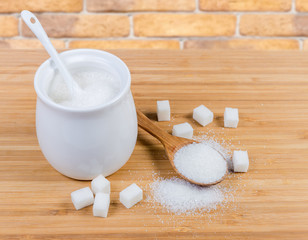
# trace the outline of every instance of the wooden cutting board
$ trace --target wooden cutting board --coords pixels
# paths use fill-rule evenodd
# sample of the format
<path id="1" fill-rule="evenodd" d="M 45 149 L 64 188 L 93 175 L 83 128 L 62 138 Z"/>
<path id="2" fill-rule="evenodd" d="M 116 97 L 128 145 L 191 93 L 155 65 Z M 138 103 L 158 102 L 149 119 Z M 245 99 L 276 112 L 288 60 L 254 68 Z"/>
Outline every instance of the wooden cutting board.
<path id="1" fill-rule="evenodd" d="M 251 162 L 249 172 L 245 174 L 232 174 L 221 186 L 231 186 L 233 198 L 212 212 L 194 216 L 176 215 L 167 212 L 159 206 L 145 200 L 130 209 L 126 209 L 118 200 L 119 191 L 135 182 L 145 190 L 144 198 L 150 195 L 149 185 L 153 180 L 153 175 L 170 178 L 174 174 L 159 142 L 140 129 L 136 147 L 132 156 L 124 167 L 108 178 L 112 185 L 111 204 L 108 219 L 92 217 L 92 206 L 76 212 L 70 200 L 70 193 L 74 190 L 91 185 L 86 181 L 77 181 L 64 177 L 52 168 L 43 157 L 37 142 L 35 130 L 35 106 L 36 96 L 33 86 L 33 80 L 36 69 L 48 56 L 44 51 L 8 50 L 0 50 L 0 239 L 72 239 L 115 239 L 119 238 L 134 239 L 247 239 L 308 239 L 308 53 L 298 52 L 158 51 L 111 51 L 126 62 L 132 73 L 132 89 L 136 106 L 156 121 L 156 100 L 169 99 L 171 104 L 172 122 L 156 122 L 159 126 L 170 132 L 173 125 L 187 121 L 193 126 L 196 135 L 207 135 L 229 144 L 230 150 L 237 149 L 248 150 Z M 201 127 L 192 120 L 192 109 L 203 103 L 214 112 L 215 120 L 209 126 Z M 223 129 L 223 113 L 225 107 L 239 107 L 240 122 L 238 129 Z"/>

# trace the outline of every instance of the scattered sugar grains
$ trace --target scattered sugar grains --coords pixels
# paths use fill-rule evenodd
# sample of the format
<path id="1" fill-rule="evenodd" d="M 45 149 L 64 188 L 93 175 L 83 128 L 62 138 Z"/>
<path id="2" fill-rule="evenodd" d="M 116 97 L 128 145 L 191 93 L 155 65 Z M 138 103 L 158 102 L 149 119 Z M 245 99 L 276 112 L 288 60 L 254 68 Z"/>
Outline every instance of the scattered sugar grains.
<path id="1" fill-rule="evenodd" d="M 183 147 L 177 151 L 174 157 L 174 164 L 178 171 L 186 177 L 191 180 L 197 182 L 206 184 L 215 182 L 219 180 L 226 174 L 227 170 L 227 163 L 221 154 L 216 150 L 210 146 L 205 142 L 195 143 L 187 145 Z"/>
<path id="2" fill-rule="evenodd" d="M 234 202 L 234 193 L 237 189 L 232 185 L 226 184 L 226 182 L 208 187 L 201 187 L 190 183 L 184 180 L 175 177 L 170 179 L 159 178 L 159 174 L 155 173 L 153 176 L 154 182 L 149 185 L 150 193 L 147 198 L 147 202 L 156 209 L 156 203 L 160 204 L 164 209 L 170 213 L 192 215 L 198 215 L 205 212 L 208 213 L 220 207 L 225 206 L 225 202 Z M 219 152 L 230 165 L 231 162 L 231 151 L 226 148 L 231 146 L 230 142 L 224 139 L 221 143 L 215 140 L 213 135 L 210 131 L 205 135 L 194 137 L 195 140 L 201 141 Z M 213 216 L 213 213 L 206 215 L 209 217 Z M 231 164 L 228 169 L 233 169 Z"/>
<path id="3" fill-rule="evenodd" d="M 225 197 L 224 190 L 217 185 L 209 187 L 201 187 L 190 183 L 182 179 L 174 177 L 170 179 L 159 179 L 155 181 L 151 184 L 151 191 L 153 196 L 153 200 L 157 202 L 169 211 L 178 214 L 188 213 L 192 213 L 198 211 L 209 211 L 217 208 L 218 204 L 222 203 Z"/>

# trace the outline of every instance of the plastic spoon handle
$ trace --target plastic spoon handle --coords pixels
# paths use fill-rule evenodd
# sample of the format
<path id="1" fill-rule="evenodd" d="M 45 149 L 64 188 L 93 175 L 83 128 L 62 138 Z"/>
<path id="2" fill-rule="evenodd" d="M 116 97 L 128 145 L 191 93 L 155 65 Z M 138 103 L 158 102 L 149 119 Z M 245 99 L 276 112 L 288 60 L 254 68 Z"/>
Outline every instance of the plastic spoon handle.
<path id="1" fill-rule="evenodd" d="M 65 82 L 72 96 L 74 90 L 79 90 L 79 86 L 77 84 L 74 80 L 72 76 L 69 72 L 60 58 L 55 48 L 54 48 L 47 35 L 39 21 L 34 14 L 29 11 L 25 10 L 21 11 L 21 16 L 24 21 L 31 30 L 36 36 L 42 44 L 54 62 Z"/>

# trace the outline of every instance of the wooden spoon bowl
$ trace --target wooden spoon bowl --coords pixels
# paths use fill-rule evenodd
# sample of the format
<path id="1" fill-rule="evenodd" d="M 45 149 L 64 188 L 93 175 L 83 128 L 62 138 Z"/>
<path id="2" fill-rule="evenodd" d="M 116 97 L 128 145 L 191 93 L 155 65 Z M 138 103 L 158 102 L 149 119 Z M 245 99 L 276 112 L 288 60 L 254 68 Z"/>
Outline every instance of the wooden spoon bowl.
<path id="1" fill-rule="evenodd" d="M 220 182 L 226 177 L 227 171 L 226 172 L 223 177 L 218 180 L 214 182 L 208 183 L 200 183 L 192 180 L 186 177 L 178 171 L 179 170 L 175 167 L 174 160 L 174 156 L 177 151 L 181 148 L 187 145 L 194 143 L 198 143 L 200 142 L 194 140 L 173 136 L 171 135 L 156 125 L 139 110 L 137 108 L 138 126 L 143 129 L 159 140 L 163 145 L 165 149 L 168 158 L 173 168 L 176 172 L 179 175 L 184 179 L 194 184 L 202 186 L 208 186 L 216 184 Z M 222 154 L 214 148 L 215 152 L 216 151 L 224 158 Z"/>

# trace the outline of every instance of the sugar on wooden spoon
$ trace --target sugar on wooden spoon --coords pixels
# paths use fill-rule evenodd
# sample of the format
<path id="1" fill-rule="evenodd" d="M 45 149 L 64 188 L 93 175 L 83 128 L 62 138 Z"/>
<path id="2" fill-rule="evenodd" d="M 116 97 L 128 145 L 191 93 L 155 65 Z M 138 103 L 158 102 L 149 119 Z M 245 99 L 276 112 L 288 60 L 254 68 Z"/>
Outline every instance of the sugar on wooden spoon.
<path id="1" fill-rule="evenodd" d="M 157 126 L 139 110 L 137 110 L 138 122 L 139 127 L 140 127 L 155 137 L 164 145 L 167 156 L 173 168 L 181 177 L 190 182 L 202 186 L 208 186 L 216 184 L 222 181 L 225 177 L 228 171 L 226 159 L 215 149 L 201 142 L 199 142 L 189 139 L 172 136 Z"/>

